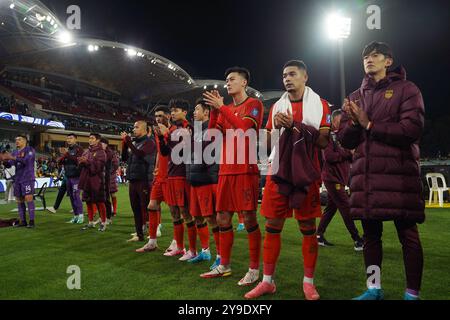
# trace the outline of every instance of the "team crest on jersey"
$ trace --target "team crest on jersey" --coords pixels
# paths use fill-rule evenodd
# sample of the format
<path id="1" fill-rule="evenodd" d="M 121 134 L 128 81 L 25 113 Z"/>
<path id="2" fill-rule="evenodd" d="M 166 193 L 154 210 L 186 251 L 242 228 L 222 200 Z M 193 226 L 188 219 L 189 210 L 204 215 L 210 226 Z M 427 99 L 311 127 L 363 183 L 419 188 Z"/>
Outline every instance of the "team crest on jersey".
<path id="1" fill-rule="evenodd" d="M 93 157 L 96 157 L 96 151 L 93 155 Z"/>
<path id="2" fill-rule="evenodd" d="M 329 113 L 326 118 L 326 122 L 327 124 L 331 124 L 331 116 Z"/>
<path id="3" fill-rule="evenodd" d="M 392 91 L 394 90 L 386 90 L 385 94 L 385 98 L 388 99 L 392 98 L 394 92 Z"/>
<path id="4" fill-rule="evenodd" d="M 256 108 L 255 108 L 251 111 L 251 115 L 254 117 L 257 117 L 259 113 L 258 109 Z"/>

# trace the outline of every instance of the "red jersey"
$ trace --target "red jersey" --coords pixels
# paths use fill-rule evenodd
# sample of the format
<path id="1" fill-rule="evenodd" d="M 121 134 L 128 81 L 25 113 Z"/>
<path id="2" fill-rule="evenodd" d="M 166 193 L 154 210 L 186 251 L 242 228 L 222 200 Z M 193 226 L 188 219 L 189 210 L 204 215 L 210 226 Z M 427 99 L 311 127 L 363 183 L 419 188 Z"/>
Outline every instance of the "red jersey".
<path id="1" fill-rule="evenodd" d="M 331 129 L 331 115 L 328 102 L 322 98 L 321 100 L 323 109 L 323 113 L 319 129 Z M 292 113 L 294 121 L 302 123 L 303 117 L 303 100 L 297 101 L 291 101 L 292 109 Z M 269 117 L 265 128 L 269 131 L 273 129 L 272 121 L 272 117 L 273 105 L 270 110 Z M 318 153 L 315 153 L 315 162 L 316 166 L 320 171 L 320 165 L 318 157 Z"/>
<path id="2" fill-rule="evenodd" d="M 168 166 L 169 156 L 164 156 L 161 154 L 160 147 L 160 143 L 158 138 L 155 139 L 156 143 L 158 156 L 158 162 L 157 173 L 155 176 L 155 180 L 160 181 L 164 181 L 167 179 L 168 175 Z"/>
<path id="3" fill-rule="evenodd" d="M 223 135 L 221 158 L 221 162 L 219 168 L 219 175 L 255 174 L 260 174 L 256 163 L 250 163 L 250 160 L 257 160 L 257 141 L 250 145 L 249 139 L 245 138 L 244 143 L 240 142 L 237 136 L 234 137 L 234 149 L 228 152 L 228 164 L 227 157 L 227 129 L 241 129 L 245 132 L 250 129 L 255 130 L 256 135 L 261 127 L 264 109 L 262 102 L 249 96 L 244 102 L 238 105 L 231 104 L 226 106 L 223 106 L 217 111 L 212 112 L 210 122 L 209 128 L 216 128 L 222 131 Z M 243 164 L 238 163 L 238 154 L 245 153 Z M 229 159 L 231 155 L 235 159 Z"/>
<path id="4" fill-rule="evenodd" d="M 323 112 L 322 119 L 320 125 L 320 129 L 330 129 L 331 125 L 331 114 L 329 109 L 329 105 L 327 101 L 323 99 L 321 99 L 322 104 L 323 108 Z M 303 118 L 303 100 L 297 101 L 291 101 L 292 109 L 292 113 L 294 121 L 298 122 L 302 122 Z M 272 120 L 272 116 L 273 106 L 271 107 L 266 127 L 269 131 L 273 129 Z"/>

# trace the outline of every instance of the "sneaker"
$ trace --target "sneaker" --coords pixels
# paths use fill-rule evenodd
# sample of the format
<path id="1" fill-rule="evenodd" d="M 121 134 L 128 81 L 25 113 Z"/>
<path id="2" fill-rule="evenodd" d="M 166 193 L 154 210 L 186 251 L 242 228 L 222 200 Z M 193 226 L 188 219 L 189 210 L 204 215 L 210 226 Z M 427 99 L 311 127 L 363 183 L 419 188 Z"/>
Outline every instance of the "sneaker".
<path id="1" fill-rule="evenodd" d="M 52 213 L 56 213 L 56 209 L 52 206 L 53 207 L 47 207 L 46 209 Z"/>
<path id="2" fill-rule="evenodd" d="M 78 220 L 77 216 L 73 216 L 75 217 L 72 217 L 72 219 L 65 223 L 71 224 L 75 224 L 79 221 Z"/>
<path id="3" fill-rule="evenodd" d="M 157 234 L 156 235 L 157 237 L 161 237 L 162 234 L 161 233 L 162 226 L 163 225 L 159 224 L 157 230 Z"/>
<path id="4" fill-rule="evenodd" d="M 101 223 L 101 219 L 100 218 L 98 219 L 94 222 L 93 221 L 94 226 L 95 226 L 100 223 Z"/>
<path id="5" fill-rule="evenodd" d="M 221 260 L 220 257 L 216 257 L 216 259 L 214 263 L 210 266 L 210 270 L 212 270 L 216 268 L 220 265 Z"/>
<path id="6" fill-rule="evenodd" d="M 177 244 L 176 240 L 172 240 L 171 244 L 170 245 L 165 251 L 165 253 L 167 253 L 173 250 L 176 250 L 177 248 Z"/>
<path id="7" fill-rule="evenodd" d="M 14 228 L 27 227 L 27 222 L 25 221 L 21 221 L 17 224 L 13 225 Z"/>
<path id="8" fill-rule="evenodd" d="M 231 269 L 230 267 L 226 267 L 222 265 L 220 265 L 208 272 L 204 273 L 199 276 L 202 278 L 211 278 L 226 277 L 231 275 L 232 274 Z"/>
<path id="9" fill-rule="evenodd" d="M 211 259 L 211 255 L 209 251 L 210 250 L 202 250 L 197 256 L 187 261 L 190 263 L 197 263 L 203 261 L 210 261 Z"/>
<path id="10" fill-rule="evenodd" d="M 310 283 L 304 282 L 303 285 L 303 290 L 305 297 L 306 300 L 319 300 L 320 298 L 320 296 L 317 291 L 314 285 Z"/>
<path id="11" fill-rule="evenodd" d="M 34 220 L 30 220 L 28 225 L 25 227 L 30 228 L 35 228 L 35 224 Z"/>
<path id="12" fill-rule="evenodd" d="M 333 246 L 335 245 L 327 241 L 323 235 L 317 235 L 318 243 L 321 246 L 325 247 L 329 246 Z"/>
<path id="13" fill-rule="evenodd" d="M 249 269 L 247 273 L 245 275 L 238 283 L 239 286 L 247 286 L 252 284 L 258 281 L 259 277 L 259 269 Z"/>
<path id="14" fill-rule="evenodd" d="M 244 231 L 245 229 L 245 225 L 243 223 L 239 223 L 236 229 L 237 232 Z"/>
<path id="15" fill-rule="evenodd" d="M 186 261 L 190 260 L 198 256 L 197 252 L 193 252 L 190 250 L 188 250 L 183 256 L 179 258 L 179 261 Z"/>
<path id="16" fill-rule="evenodd" d="M 180 255 L 184 256 L 186 254 L 186 250 L 184 248 L 182 249 L 177 248 L 177 249 L 172 250 L 168 252 L 166 252 L 162 255 L 170 257 Z"/>
<path id="17" fill-rule="evenodd" d="M 384 298 L 384 294 L 382 289 L 379 289 L 373 288 L 367 290 L 361 295 L 352 299 L 353 300 L 383 300 Z"/>
<path id="18" fill-rule="evenodd" d="M 70 209 L 70 213 L 74 213 L 74 212 L 73 208 L 71 211 Z"/>
<path id="19" fill-rule="evenodd" d="M 106 225 L 112 225 L 112 219 L 106 219 Z"/>
<path id="20" fill-rule="evenodd" d="M 354 244 L 354 250 L 357 251 L 363 251 L 363 242 L 361 241 L 355 241 Z"/>
<path id="21" fill-rule="evenodd" d="M 245 294 L 244 297 L 247 299 L 254 299 L 266 294 L 274 294 L 276 291 L 276 287 L 274 281 L 271 282 L 271 283 L 264 281 L 260 282 L 259 282 L 257 286 L 253 289 Z"/>
<path id="22" fill-rule="evenodd" d="M 127 242 L 135 242 L 144 241 L 144 239 L 143 238 L 139 238 L 136 234 L 135 236 L 132 236 L 129 240 L 128 238 Z"/>
<path id="23" fill-rule="evenodd" d="M 95 227 L 94 223 L 92 222 L 90 222 L 81 229 L 84 230 L 90 229 Z"/>
<path id="24" fill-rule="evenodd" d="M 416 296 L 411 294 L 407 292 L 405 292 L 404 297 L 403 301 L 404 300 L 420 300 L 419 296 Z"/>
<path id="25" fill-rule="evenodd" d="M 155 251 L 158 247 L 156 243 L 156 242 L 154 243 L 148 243 L 142 247 L 138 249 L 135 250 L 135 252 L 139 253 L 143 253 Z"/>
<path id="26" fill-rule="evenodd" d="M 99 228 L 98 231 L 102 232 L 106 231 L 106 227 L 107 223 L 105 222 L 106 223 L 101 223 Z"/>
<path id="27" fill-rule="evenodd" d="M 83 224 L 84 222 L 84 217 L 81 213 L 79 216 L 78 214 L 78 218 L 76 223 L 79 224 Z"/>
<path id="28" fill-rule="evenodd" d="M 137 236 L 137 235 L 136 231 L 135 233 L 131 233 L 130 235 L 133 236 Z"/>

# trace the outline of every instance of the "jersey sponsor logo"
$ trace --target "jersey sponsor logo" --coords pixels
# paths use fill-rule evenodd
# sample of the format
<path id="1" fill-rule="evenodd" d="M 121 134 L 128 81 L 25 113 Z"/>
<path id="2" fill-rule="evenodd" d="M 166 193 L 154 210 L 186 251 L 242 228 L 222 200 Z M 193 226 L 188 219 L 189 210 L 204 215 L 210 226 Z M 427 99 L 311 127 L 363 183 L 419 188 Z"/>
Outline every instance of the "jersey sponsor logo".
<path id="1" fill-rule="evenodd" d="M 259 110 L 256 108 L 255 108 L 251 111 L 251 115 L 254 117 L 257 117 L 259 113 Z"/>
<path id="2" fill-rule="evenodd" d="M 331 124 L 331 115 L 329 114 L 327 114 L 326 121 L 327 124 Z"/>
<path id="3" fill-rule="evenodd" d="M 390 89 L 388 90 L 386 90 L 385 95 L 385 99 L 391 99 L 394 93 L 394 91 Z"/>

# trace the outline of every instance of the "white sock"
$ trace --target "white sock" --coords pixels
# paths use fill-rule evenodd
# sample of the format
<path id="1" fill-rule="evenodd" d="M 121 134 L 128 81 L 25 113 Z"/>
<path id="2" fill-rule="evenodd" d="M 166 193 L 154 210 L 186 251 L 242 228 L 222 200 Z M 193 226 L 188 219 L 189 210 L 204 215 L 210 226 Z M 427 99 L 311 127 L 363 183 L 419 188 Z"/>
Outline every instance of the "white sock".
<path id="1" fill-rule="evenodd" d="M 210 254 L 210 249 L 208 248 L 204 249 L 202 249 L 202 252 Z"/>
<path id="2" fill-rule="evenodd" d="M 216 259 L 220 259 L 222 257 L 220 255 L 216 255 Z"/>
<path id="3" fill-rule="evenodd" d="M 156 245 L 157 241 L 156 239 L 150 239 L 149 238 L 148 245 Z"/>
<path id="4" fill-rule="evenodd" d="M 252 271 L 254 272 L 258 272 L 259 274 L 259 269 L 253 269 L 249 268 L 249 272 L 253 272 Z"/>
<path id="5" fill-rule="evenodd" d="M 263 275 L 263 282 L 273 283 L 272 282 L 272 276 L 270 275 Z"/>
<path id="6" fill-rule="evenodd" d="M 313 284 L 314 280 L 313 278 L 305 277 L 303 279 L 304 284 L 305 283 Z"/>

